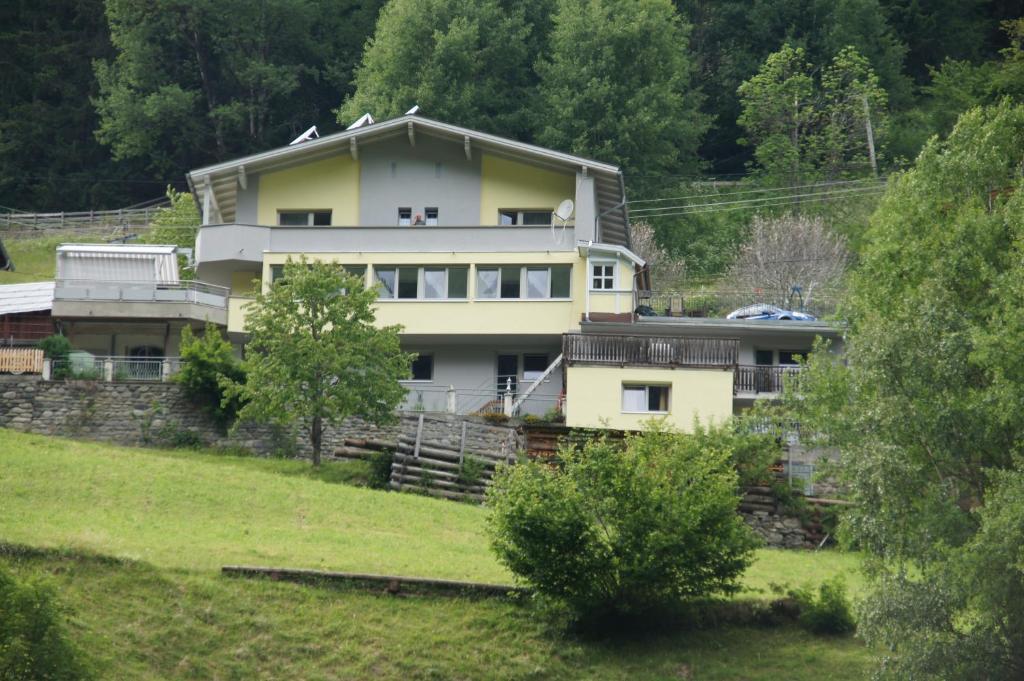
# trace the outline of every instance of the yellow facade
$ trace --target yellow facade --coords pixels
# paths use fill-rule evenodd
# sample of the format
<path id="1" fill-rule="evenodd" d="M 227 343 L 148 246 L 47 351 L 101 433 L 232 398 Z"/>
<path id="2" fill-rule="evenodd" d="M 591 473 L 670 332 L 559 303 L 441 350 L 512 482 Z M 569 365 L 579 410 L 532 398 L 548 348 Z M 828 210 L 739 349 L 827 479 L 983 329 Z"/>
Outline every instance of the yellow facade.
<path id="1" fill-rule="evenodd" d="M 575 198 L 575 177 L 573 173 L 557 172 L 483 153 L 481 161 L 481 176 L 480 225 L 498 225 L 500 209 L 535 209 L 554 210 L 562 200 Z"/>
<path id="2" fill-rule="evenodd" d="M 262 225 L 278 225 L 278 211 L 285 210 L 332 210 L 332 225 L 359 225 L 359 196 L 360 164 L 347 153 L 322 160 L 305 163 L 284 170 L 260 174 L 257 203 L 258 222 Z"/>
<path id="3" fill-rule="evenodd" d="M 604 427 L 623 430 L 636 430 L 642 428 L 644 422 L 654 418 L 664 418 L 668 424 L 685 432 L 692 432 L 695 419 L 704 424 L 721 422 L 731 416 L 733 408 L 733 372 L 721 369 L 685 369 L 583 366 L 569 366 L 566 373 L 566 425 L 576 427 Z M 648 413 L 627 413 L 623 411 L 622 392 L 624 384 L 670 386 L 668 414 Z"/>
<path id="4" fill-rule="evenodd" d="M 242 296 L 254 293 L 259 288 L 259 282 L 254 280 L 260 280 L 261 272 L 245 270 L 247 271 L 236 271 L 231 274 L 231 294 L 237 296 Z"/>

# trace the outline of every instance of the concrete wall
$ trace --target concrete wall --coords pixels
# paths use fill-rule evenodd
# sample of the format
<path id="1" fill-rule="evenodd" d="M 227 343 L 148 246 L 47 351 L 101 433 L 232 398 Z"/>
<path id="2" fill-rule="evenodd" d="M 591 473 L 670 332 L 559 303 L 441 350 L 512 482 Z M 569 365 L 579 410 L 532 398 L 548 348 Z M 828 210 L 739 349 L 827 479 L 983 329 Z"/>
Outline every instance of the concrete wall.
<path id="1" fill-rule="evenodd" d="M 360 149 L 360 173 L 359 226 L 392 226 L 398 224 L 398 207 L 410 207 L 413 215 L 423 214 L 426 207 L 439 208 L 439 226 L 466 226 L 479 225 L 481 186 L 480 160 L 478 154 L 467 160 L 461 145 L 424 135 L 417 135 L 414 147 L 405 136 L 369 144 Z"/>
<path id="2" fill-rule="evenodd" d="M 566 424 L 572 427 L 605 427 L 627 430 L 639 430 L 643 423 L 653 418 L 665 418 L 669 424 L 684 432 L 691 431 L 695 418 L 704 423 L 722 422 L 733 414 L 733 374 L 731 370 L 707 369 L 674 369 L 586 366 L 575 365 L 567 369 L 567 387 Z M 624 383 L 670 386 L 669 409 L 667 414 L 629 413 L 623 411 L 622 392 Z"/>

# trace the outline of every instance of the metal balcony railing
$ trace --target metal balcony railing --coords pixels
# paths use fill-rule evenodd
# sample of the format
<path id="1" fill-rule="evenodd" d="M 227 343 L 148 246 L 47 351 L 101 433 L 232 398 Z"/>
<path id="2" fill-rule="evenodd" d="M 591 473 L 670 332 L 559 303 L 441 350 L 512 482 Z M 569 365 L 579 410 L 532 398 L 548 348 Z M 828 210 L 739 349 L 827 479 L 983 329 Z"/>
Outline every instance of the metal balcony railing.
<path id="1" fill-rule="evenodd" d="M 674 338 L 621 335 L 574 334 L 570 333 L 563 336 L 563 355 L 569 364 L 577 363 L 620 366 L 709 367 L 733 367 L 737 361 L 739 340 L 727 338 L 704 338 L 696 337 Z"/>
<path id="2" fill-rule="evenodd" d="M 230 288 L 194 281 L 184 281 L 173 283 L 146 281 L 119 281 L 72 279 L 59 279 L 56 283 L 54 300 L 106 302 L 111 301 L 138 302 L 179 302 L 191 303 L 226 309 Z"/>
<path id="3" fill-rule="evenodd" d="M 724 318 L 735 310 L 753 305 L 762 304 L 772 305 L 782 309 L 812 314 L 820 319 L 833 316 L 836 312 L 836 296 L 819 294 L 805 303 L 795 296 L 774 295 L 762 290 L 749 291 L 699 290 L 695 291 L 638 291 L 637 296 L 638 306 L 648 308 L 655 316 L 677 317 Z"/>

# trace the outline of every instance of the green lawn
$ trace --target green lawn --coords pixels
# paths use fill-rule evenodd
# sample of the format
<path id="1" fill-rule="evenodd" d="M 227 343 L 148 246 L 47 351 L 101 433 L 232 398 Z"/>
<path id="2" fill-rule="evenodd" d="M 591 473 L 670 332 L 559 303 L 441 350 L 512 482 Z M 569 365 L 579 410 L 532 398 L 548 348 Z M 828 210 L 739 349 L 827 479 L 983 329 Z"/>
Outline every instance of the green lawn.
<path id="1" fill-rule="evenodd" d="M 126 448 L 30 435 L 0 429 L 0 541 L 69 552 L 0 557 L 0 561 L 21 574 L 42 576 L 56 585 L 62 601 L 71 609 L 71 632 L 108 678 L 508 678 L 659 679 L 791 679 L 860 678 L 870 655 L 855 639 L 814 639 L 793 628 L 735 628 L 671 633 L 627 643 L 591 643 L 552 635 L 524 607 L 504 602 L 423 597 L 394 598 L 356 590 L 339 590 L 219 577 L 216 569 L 227 563 L 279 565 L 504 582 L 511 578 L 487 550 L 484 528 L 486 509 L 428 498 L 359 488 L 336 481 L 361 478 L 360 464 L 335 464 L 314 475 L 306 462 Z M 812 582 L 842 571 L 855 588 L 856 556 L 832 552 L 817 553 L 761 551 L 745 582 L 755 591 L 772 582 Z"/>
<path id="2" fill-rule="evenodd" d="M 62 236 L 31 239 L 5 239 L 3 231 L 0 231 L 0 237 L 16 268 L 15 272 L 0 271 L 0 285 L 53 280 L 55 276 L 56 248 L 60 243 L 88 243 L 98 241 L 96 236 L 86 236 L 69 232 Z"/>

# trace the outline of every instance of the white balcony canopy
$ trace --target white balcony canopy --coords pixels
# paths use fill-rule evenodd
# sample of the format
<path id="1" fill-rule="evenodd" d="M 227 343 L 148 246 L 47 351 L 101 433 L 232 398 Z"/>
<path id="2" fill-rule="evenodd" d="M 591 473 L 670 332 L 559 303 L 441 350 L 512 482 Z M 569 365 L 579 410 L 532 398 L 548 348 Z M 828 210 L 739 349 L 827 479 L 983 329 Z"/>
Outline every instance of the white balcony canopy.
<path id="1" fill-rule="evenodd" d="M 127 281 L 177 284 L 179 280 L 176 246 L 172 245 L 71 244 L 62 244 L 57 249 L 56 275 L 58 280 Z"/>

